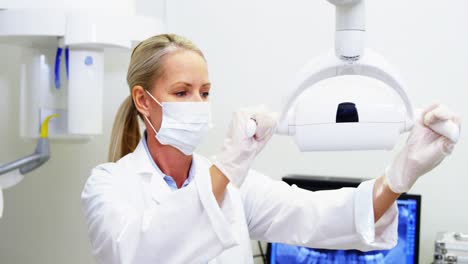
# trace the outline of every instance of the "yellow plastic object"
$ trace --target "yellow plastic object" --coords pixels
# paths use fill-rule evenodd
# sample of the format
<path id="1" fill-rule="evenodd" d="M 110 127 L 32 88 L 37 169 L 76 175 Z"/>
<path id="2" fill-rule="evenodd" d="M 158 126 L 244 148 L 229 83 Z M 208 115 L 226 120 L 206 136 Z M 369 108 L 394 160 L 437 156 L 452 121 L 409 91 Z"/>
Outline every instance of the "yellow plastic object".
<path id="1" fill-rule="evenodd" d="M 48 116 L 47 116 L 44 120 L 41 126 L 40 137 L 43 138 L 48 138 L 48 124 L 51 118 L 58 117 L 60 116 L 57 114 L 53 114 Z"/>

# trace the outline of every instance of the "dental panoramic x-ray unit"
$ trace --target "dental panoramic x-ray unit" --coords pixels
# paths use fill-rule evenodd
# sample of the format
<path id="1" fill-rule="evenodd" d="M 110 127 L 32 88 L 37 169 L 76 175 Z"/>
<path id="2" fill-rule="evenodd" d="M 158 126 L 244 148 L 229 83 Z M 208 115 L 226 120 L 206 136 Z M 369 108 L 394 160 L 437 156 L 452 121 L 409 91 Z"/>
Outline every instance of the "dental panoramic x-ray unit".
<path id="1" fill-rule="evenodd" d="M 364 0 L 327 0 L 336 6 L 335 54 L 331 52 L 311 61 L 302 69 L 293 83 L 289 88 L 281 113 L 277 134 L 293 136 L 297 145 L 301 151 L 359 150 L 391 149 L 396 143 L 400 134 L 410 130 L 415 122 L 415 112 L 405 90 L 406 86 L 399 74 L 384 58 L 368 49 L 364 49 L 365 29 L 365 5 Z M 328 98 L 323 102 L 298 101 L 303 92 L 323 80 L 344 75 L 360 75 L 378 80 L 384 83 L 394 90 L 402 99 L 405 109 L 392 104 L 380 104 L 374 100 L 365 100 L 366 104 L 359 105 L 348 101 L 337 104 L 332 100 Z M 455 124 L 449 120 L 432 127 L 437 132 L 448 136 L 455 142 L 458 138 L 458 130 Z M 255 122 L 248 122 L 247 135 L 254 135 L 256 126 Z M 316 104 L 320 105 L 319 111 L 311 106 Z"/>
<path id="2" fill-rule="evenodd" d="M 93 0 L 84 0 L 77 3 L 70 1 L 40 0 L 40 2 L 32 1 L 26 7 L 15 0 L 0 4 L 0 43 L 21 47 L 20 90 L 20 133 L 23 138 L 38 139 L 35 152 L 31 155 L 0 165 L 0 217 L 2 216 L 3 206 L 2 190 L 16 185 L 23 179 L 23 175 L 30 172 L 45 163 L 50 158 L 49 145 L 49 138 L 65 140 L 87 139 L 91 136 L 101 134 L 102 130 L 103 80 L 104 74 L 104 50 L 131 49 L 133 45 L 151 36 L 162 33 L 164 26 L 161 19 L 136 15 L 135 0 L 124 0 L 116 2 L 112 0 L 100 0 L 98 4 Z M 49 125 L 49 119 L 56 117 Z"/>
<path id="3" fill-rule="evenodd" d="M 163 23 L 159 19 L 136 15 L 134 0 L 124 0 L 117 2 L 109 0 L 101 0 L 99 4 L 92 0 L 80 1 L 79 5 L 71 1 L 66 1 L 71 7 L 53 8 L 61 1 L 49 0 L 41 0 L 39 5 L 51 8 L 13 8 L 1 10 L 0 4 L 0 43 L 21 47 L 20 67 L 20 132 L 22 138 L 37 138 L 41 122 L 52 113 L 61 115 L 51 123 L 49 129 L 50 139 L 86 139 L 102 133 L 103 80 L 104 76 L 104 51 L 129 50 L 138 42 L 163 31 Z M 119 8 L 96 9 L 95 6 L 100 4 L 109 7 L 118 6 Z M 16 1 L 10 0 L 12 5 Z"/>

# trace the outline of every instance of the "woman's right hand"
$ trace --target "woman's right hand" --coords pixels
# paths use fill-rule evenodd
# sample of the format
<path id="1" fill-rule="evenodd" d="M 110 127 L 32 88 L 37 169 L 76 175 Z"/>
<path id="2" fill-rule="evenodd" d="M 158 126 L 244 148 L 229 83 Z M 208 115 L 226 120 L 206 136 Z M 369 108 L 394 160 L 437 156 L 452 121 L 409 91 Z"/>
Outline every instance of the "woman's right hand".
<path id="1" fill-rule="evenodd" d="M 275 131 L 278 123 L 278 117 L 277 113 L 270 112 L 263 106 L 258 107 L 240 109 L 233 114 L 229 130 L 220 154 L 215 157 L 213 164 L 229 179 L 231 183 L 237 187 L 241 186 L 256 156 L 263 148 L 269 140 Z M 254 120 L 256 124 L 256 129 L 254 135 L 248 133 L 250 120 Z"/>

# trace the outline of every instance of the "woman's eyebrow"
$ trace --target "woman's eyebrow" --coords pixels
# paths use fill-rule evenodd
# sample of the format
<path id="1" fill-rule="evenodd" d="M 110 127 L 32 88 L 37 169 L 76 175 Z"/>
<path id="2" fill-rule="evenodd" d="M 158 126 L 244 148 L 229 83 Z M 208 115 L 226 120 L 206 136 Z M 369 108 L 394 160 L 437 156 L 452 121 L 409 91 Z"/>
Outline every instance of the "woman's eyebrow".
<path id="1" fill-rule="evenodd" d="M 182 84 L 189 87 L 193 87 L 191 86 L 193 85 L 187 82 L 182 81 L 176 82 L 169 86 L 172 87 L 176 85 L 181 84 Z M 209 86 L 211 86 L 211 83 L 209 82 L 204 84 L 203 83 L 202 87 Z"/>
<path id="2" fill-rule="evenodd" d="M 191 86 L 189 87 L 193 86 L 189 83 L 181 81 L 174 83 L 171 85 L 171 87 L 176 85 L 179 84 L 183 84 L 187 86 Z"/>

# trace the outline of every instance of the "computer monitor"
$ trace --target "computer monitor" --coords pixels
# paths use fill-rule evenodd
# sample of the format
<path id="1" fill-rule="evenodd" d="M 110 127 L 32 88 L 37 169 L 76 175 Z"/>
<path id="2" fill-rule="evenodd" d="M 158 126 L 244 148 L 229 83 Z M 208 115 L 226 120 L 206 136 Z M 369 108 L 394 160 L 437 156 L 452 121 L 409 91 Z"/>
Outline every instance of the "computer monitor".
<path id="1" fill-rule="evenodd" d="M 398 237 L 398 243 L 392 250 L 382 250 L 363 252 L 356 250 L 336 250 L 316 249 L 278 243 L 268 243 L 267 250 L 267 263 L 276 264 L 315 263 L 319 264 L 326 263 L 332 263 L 336 264 L 341 263 L 357 264 L 366 263 L 397 263 L 418 264 L 421 199 L 421 195 L 403 194 L 397 199 L 397 204 L 399 212 Z M 288 175 L 282 179 L 290 185 L 294 184 L 301 188 L 314 191 L 338 189 L 344 187 L 357 187 L 364 179 L 356 179 L 333 177 L 310 176 L 298 175 Z"/>

